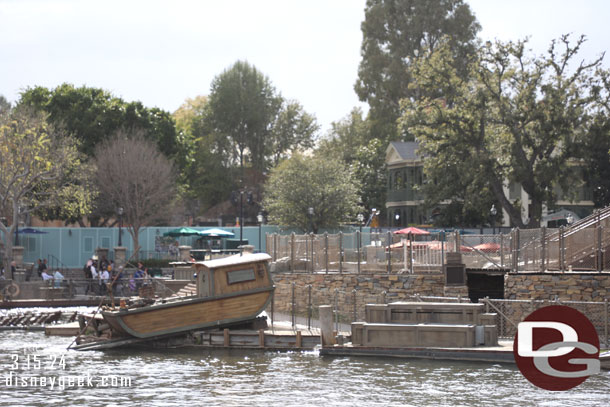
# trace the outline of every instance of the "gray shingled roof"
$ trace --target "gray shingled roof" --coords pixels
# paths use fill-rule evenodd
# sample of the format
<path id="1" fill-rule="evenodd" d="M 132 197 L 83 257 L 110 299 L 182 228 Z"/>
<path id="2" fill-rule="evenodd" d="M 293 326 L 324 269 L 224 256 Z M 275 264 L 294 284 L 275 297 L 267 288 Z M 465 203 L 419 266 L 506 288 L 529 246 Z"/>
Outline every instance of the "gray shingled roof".
<path id="1" fill-rule="evenodd" d="M 420 160 L 421 158 L 416 152 L 419 146 L 418 142 L 391 142 L 391 144 L 403 160 Z"/>

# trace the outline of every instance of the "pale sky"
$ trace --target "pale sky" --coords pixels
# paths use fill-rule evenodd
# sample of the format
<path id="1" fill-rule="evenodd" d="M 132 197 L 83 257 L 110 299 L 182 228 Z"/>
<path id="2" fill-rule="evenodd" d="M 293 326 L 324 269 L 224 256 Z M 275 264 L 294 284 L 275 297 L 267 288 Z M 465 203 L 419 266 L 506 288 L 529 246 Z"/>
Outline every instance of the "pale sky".
<path id="1" fill-rule="evenodd" d="M 321 135 L 330 128 L 330 123 L 346 116 L 354 106 L 362 106 L 353 89 L 360 60 L 361 31 L 360 25 L 364 17 L 365 0 L 208 0 L 192 1 L 116 0 L 96 1 L 74 0 L 0 0 L 0 94 L 14 103 L 22 90 L 38 85 L 53 88 L 65 82 L 103 88 L 127 101 L 139 100 L 148 107 L 155 106 L 173 112 L 188 98 L 208 94 L 213 78 L 238 60 L 247 60 L 265 74 L 284 97 L 300 102 L 307 112 L 315 115 L 322 126 Z M 599 0 L 527 0 L 468 0 L 483 29 L 480 34 L 481 39 L 515 40 L 530 36 L 532 47 L 537 54 L 544 53 L 552 39 L 564 33 L 585 34 L 590 39 L 583 50 L 583 57 L 591 59 L 607 50 L 610 37 L 610 2 Z M 610 68 L 610 54 L 603 63 Z"/>

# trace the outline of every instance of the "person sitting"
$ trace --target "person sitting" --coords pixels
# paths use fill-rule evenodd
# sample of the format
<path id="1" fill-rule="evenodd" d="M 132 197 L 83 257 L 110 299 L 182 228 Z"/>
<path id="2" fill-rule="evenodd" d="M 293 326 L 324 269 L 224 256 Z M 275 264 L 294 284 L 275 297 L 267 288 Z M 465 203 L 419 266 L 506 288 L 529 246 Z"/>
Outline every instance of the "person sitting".
<path id="1" fill-rule="evenodd" d="M 50 274 L 49 274 L 48 270 L 44 269 L 41 274 L 43 281 L 47 281 L 53 279 L 53 276 Z"/>
<path id="2" fill-rule="evenodd" d="M 64 276 L 60 273 L 59 269 L 58 271 L 57 269 L 53 275 L 54 283 L 54 287 L 56 288 L 60 288 L 62 283 L 62 281 L 64 278 Z"/>
<path id="3" fill-rule="evenodd" d="M 139 261 L 137 271 L 135 272 L 133 277 L 134 277 L 136 288 L 136 290 L 139 290 L 143 283 L 143 281 L 146 275 L 143 264 Z"/>

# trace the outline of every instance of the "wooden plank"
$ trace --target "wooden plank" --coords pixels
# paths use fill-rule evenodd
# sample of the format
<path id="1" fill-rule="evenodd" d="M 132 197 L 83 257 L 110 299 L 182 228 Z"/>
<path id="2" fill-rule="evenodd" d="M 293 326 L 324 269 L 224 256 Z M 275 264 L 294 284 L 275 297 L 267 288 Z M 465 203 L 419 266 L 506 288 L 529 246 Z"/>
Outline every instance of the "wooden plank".
<path id="1" fill-rule="evenodd" d="M 152 333 L 159 331 L 173 329 L 212 322 L 225 319 L 249 316 L 257 311 L 264 305 L 271 293 L 263 292 L 248 295 L 192 304 L 181 305 L 144 312 L 121 316 L 125 324 L 135 331 L 143 333 Z"/>
<path id="2" fill-rule="evenodd" d="M 262 348 L 266 347 L 265 346 L 265 333 L 264 329 L 259 329 L 259 346 Z"/>

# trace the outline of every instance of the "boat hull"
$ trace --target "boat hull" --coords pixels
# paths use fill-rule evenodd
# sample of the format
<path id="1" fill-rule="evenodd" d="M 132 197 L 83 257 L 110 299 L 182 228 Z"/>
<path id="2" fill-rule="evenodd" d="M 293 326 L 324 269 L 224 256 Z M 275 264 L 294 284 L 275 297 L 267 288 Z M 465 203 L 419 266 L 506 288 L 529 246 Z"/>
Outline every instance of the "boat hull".
<path id="1" fill-rule="evenodd" d="M 110 311 L 102 312 L 104 318 L 115 332 L 139 338 L 150 338 L 193 330 L 233 324 L 254 319 L 267 307 L 273 297 L 273 287 L 217 297 L 200 298 L 194 297 L 178 301 L 152 305 L 131 310 Z"/>

